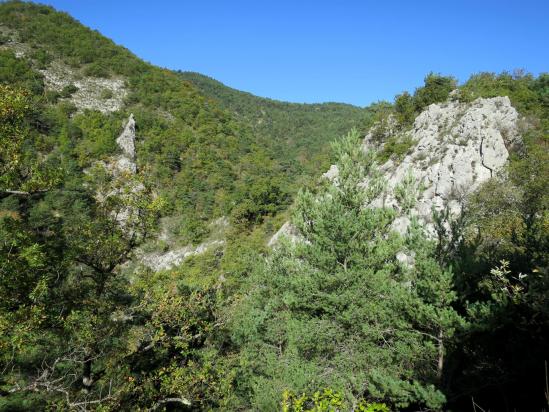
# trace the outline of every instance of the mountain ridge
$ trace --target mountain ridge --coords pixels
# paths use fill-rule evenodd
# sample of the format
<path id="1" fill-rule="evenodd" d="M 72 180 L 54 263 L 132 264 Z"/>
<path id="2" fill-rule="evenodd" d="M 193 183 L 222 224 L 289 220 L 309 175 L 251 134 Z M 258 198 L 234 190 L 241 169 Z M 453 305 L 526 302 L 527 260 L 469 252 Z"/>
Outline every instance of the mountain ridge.
<path id="1" fill-rule="evenodd" d="M 222 88 L 228 89 L 231 91 L 247 95 L 255 99 L 264 100 L 275 104 L 279 103 L 284 104 L 302 106 L 316 106 L 329 105 L 348 106 L 356 108 L 363 108 L 366 106 L 361 106 L 349 103 L 334 101 L 310 102 L 296 102 L 288 101 L 272 98 L 265 96 L 260 96 L 248 91 L 235 88 L 226 84 L 212 76 L 206 75 L 199 72 L 184 70 L 180 69 L 173 70 L 183 78 L 192 82 L 194 78 L 197 83 L 203 82 L 202 83 L 210 82 Z"/>
<path id="2" fill-rule="evenodd" d="M 540 410 L 547 407 L 542 384 L 549 332 L 549 150 L 549 75 L 479 73 L 460 85 L 453 77 L 429 73 L 421 87 L 365 108 L 334 104 L 312 106 L 272 101 L 234 90 L 204 76 L 178 73 L 149 64 L 63 13 L 46 6 L 10 0 L 0 7 L 0 297 L 0 411 L 93 410 L 328 411 L 467 410 L 479 404 L 487 410 Z M 267 241 L 280 226 L 289 236 L 306 242 L 279 242 L 271 249 Z"/>

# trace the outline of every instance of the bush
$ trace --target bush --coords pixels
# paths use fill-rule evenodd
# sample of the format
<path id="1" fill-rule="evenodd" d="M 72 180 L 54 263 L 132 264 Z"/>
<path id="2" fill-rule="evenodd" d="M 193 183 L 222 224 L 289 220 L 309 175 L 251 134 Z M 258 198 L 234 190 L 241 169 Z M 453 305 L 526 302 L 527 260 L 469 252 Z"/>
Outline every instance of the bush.
<path id="1" fill-rule="evenodd" d="M 539 96 L 535 89 L 542 92 L 548 88 L 543 86 L 544 78 L 548 76 L 541 74 L 537 81 L 529 74 L 518 72 L 513 75 L 507 72 L 504 72 L 498 75 L 485 72 L 473 75 L 461 88 L 461 101 L 471 101 L 479 97 L 486 98 L 501 96 L 508 96 L 515 107 L 522 113 L 536 112 L 540 105 Z M 536 88 L 541 86 L 541 90 Z"/>
<path id="2" fill-rule="evenodd" d="M 287 390 L 283 392 L 282 409 L 283 412 L 331 412 L 345 410 L 351 410 L 351 407 L 340 392 L 329 389 L 325 389 L 322 391 L 317 391 L 311 395 L 305 394 L 297 395 L 292 392 Z M 361 399 L 354 410 L 358 412 L 391 412 L 385 403 L 371 403 Z"/>
<path id="3" fill-rule="evenodd" d="M 396 112 L 396 117 L 400 124 L 405 125 L 412 124 L 416 116 L 414 99 L 408 92 L 404 92 L 401 94 L 396 96 L 395 101 L 394 108 Z"/>
<path id="4" fill-rule="evenodd" d="M 408 135 L 400 136 L 402 135 L 397 135 L 389 138 L 385 143 L 381 152 L 378 153 L 378 160 L 382 163 L 386 162 L 387 160 L 392 159 L 397 162 L 403 159 L 404 157 L 414 145 L 415 141 Z"/>
<path id="5" fill-rule="evenodd" d="M 0 84 L 9 84 L 15 86 L 19 86 L 28 90 L 34 94 L 38 95 L 43 93 L 44 87 L 43 80 L 43 76 L 39 73 L 32 69 L 31 65 L 25 60 L 17 58 L 12 51 L 0 50 Z"/>
<path id="6" fill-rule="evenodd" d="M 42 49 L 37 49 L 39 50 L 34 51 L 30 57 L 34 60 L 40 69 L 44 69 L 51 63 L 53 59 L 50 53 Z"/>
<path id="7" fill-rule="evenodd" d="M 116 142 L 116 138 L 120 131 L 120 119 L 112 115 L 108 115 L 95 111 L 87 111 L 74 117 L 74 124 L 83 131 L 83 137 L 78 143 L 76 149 L 82 165 L 86 165 L 94 159 L 101 158 L 115 153 L 118 149 Z"/>
<path id="8" fill-rule="evenodd" d="M 450 92 L 457 87 L 457 82 L 455 78 L 451 76 L 447 77 L 432 73 L 431 73 L 424 78 L 424 86 L 417 89 L 414 94 L 414 101 L 416 112 L 421 112 L 426 107 L 434 103 L 439 103 L 448 99 Z"/>
<path id="9" fill-rule="evenodd" d="M 110 77 L 110 70 L 104 65 L 100 62 L 95 62 L 88 65 L 84 68 L 84 75 L 88 76 L 93 77 L 107 78 Z"/>
<path id="10" fill-rule="evenodd" d="M 62 90 L 61 89 L 60 96 L 64 98 L 68 98 L 72 96 L 72 94 L 76 93 L 79 89 L 73 84 L 72 84 L 65 86 Z"/>
<path id="11" fill-rule="evenodd" d="M 44 94 L 44 95 L 46 102 L 53 104 L 55 104 L 61 96 L 62 95 L 58 92 L 53 90 L 47 90 Z"/>
<path id="12" fill-rule="evenodd" d="M 100 99 L 107 100 L 113 98 L 113 94 L 112 90 L 108 89 L 103 89 L 100 96 L 102 98 Z"/>

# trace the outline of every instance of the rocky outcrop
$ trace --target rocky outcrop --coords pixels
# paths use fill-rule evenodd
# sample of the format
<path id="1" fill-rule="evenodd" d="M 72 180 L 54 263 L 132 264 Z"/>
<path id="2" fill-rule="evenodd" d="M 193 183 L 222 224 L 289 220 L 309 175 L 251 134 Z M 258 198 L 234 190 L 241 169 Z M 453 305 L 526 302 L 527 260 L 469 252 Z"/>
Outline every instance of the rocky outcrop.
<path id="1" fill-rule="evenodd" d="M 96 162 L 99 164 L 115 177 L 120 177 L 124 175 L 134 175 L 137 173 L 136 154 L 135 145 L 136 137 L 135 120 L 133 114 L 130 115 L 122 132 L 116 140 L 116 142 L 121 151 L 120 155 L 112 157 L 105 161 Z"/>
<path id="2" fill-rule="evenodd" d="M 415 143 L 400 162 L 390 160 L 381 166 L 387 181 L 387 190 L 384 197 L 376 200 L 376 205 L 399 208 L 393 189 L 410 173 L 414 176 L 419 188 L 418 200 L 412 211 L 428 228 L 432 229 L 431 220 L 432 210 L 441 210 L 447 207 L 453 215 L 460 214 L 465 198 L 483 183 L 501 171 L 508 159 L 510 149 L 520 147 L 521 140 L 518 128 L 519 113 L 512 107 L 508 97 L 496 97 L 487 99 L 480 98 L 469 104 L 452 101 L 441 104 L 432 104 L 417 117 L 412 128 L 404 137 L 409 138 Z M 408 223 L 406 217 L 400 217 L 394 225 L 399 232 L 406 230 Z M 368 134 L 365 139 L 364 145 L 367 150 L 375 145 Z"/>
<path id="3" fill-rule="evenodd" d="M 135 121 L 132 113 L 127 122 L 123 131 L 116 140 L 116 142 L 123 153 L 115 158 L 112 163 L 112 171 L 116 174 L 127 173 L 134 174 L 137 172 L 135 143 L 136 137 Z"/>
<path id="4" fill-rule="evenodd" d="M 102 168 L 110 174 L 112 178 L 109 184 L 103 187 L 96 194 L 96 198 L 98 202 L 102 202 L 109 197 L 114 196 L 120 196 L 129 198 L 141 192 L 144 188 L 143 184 L 134 178 L 137 172 L 135 145 L 136 136 L 135 131 L 135 121 L 132 113 L 131 114 L 122 132 L 116 141 L 122 153 L 118 156 L 114 156 L 104 161 L 97 161 L 93 166 Z M 115 218 L 121 227 L 127 227 L 131 219 L 138 219 L 137 212 L 131 207 L 128 206 L 116 211 Z M 90 173 L 93 171 L 88 169 L 84 173 Z"/>
<path id="5" fill-rule="evenodd" d="M 10 50 L 14 53 L 17 58 L 19 58 L 30 55 L 33 51 L 31 47 L 27 44 L 20 41 L 20 37 L 17 31 L 14 30 L 0 24 L 0 35 L 4 40 L 3 44 L 0 44 L 0 50 Z"/>
<path id="6" fill-rule="evenodd" d="M 297 229 L 289 222 L 285 222 L 281 228 L 272 236 L 268 243 L 268 246 L 272 247 L 278 243 L 282 237 L 288 238 L 291 242 L 295 242 L 303 238 L 302 237 Z"/>
<path id="7" fill-rule="evenodd" d="M 29 59 L 38 71 L 43 75 L 46 88 L 51 91 L 62 92 L 67 86 L 75 86 L 75 91 L 68 97 L 63 97 L 62 100 L 68 101 L 74 104 L 80 112 L 86 109 L 98 110 L 105 113 L 118 111 L 122 108 L 127 92 L 125 81 L 122 77 L 104 78 L 86 76 L 82 69 L 75 69 L 57 60 L 52 62 L 45 68 L 32 59 L 35 49 L 28 44 L 21 41 L 20 36 L 16 31 L 0 25 L 0 36 L 5 37 L 5 42 L 0 45 L 0 50 L 12 50 L 16 57 Z"/>
<path id="8" fill-rule="evenodd" d="M 173 233 L 173 226 L 177 226 L 176 222 L 183 217 L 171 216 L 161 219 L 158 239 L 159 243 L 164 246 L 162 250 L 153 251 L 147 250 L 148 251 L 140 250 L 136 253 L 137 261 L 141 264 L 148 267 L 154 271 L 159 271 L 173 268 L 183 263 L 187 258 L 204 253 L 210 250 L 220 248 L 225 244 L 226 232 L 230 227 L 229 220 L 223 216 L 209 223 L 208 228 L 210 232 L 209 238 L 205 241 L 197 245 L 189 245 L 181 246 L 179 236 Z"/>
<path id="9" fill-rule="evenodd" d="M 374 207 L 385 206 L 400 210 L 400 206 L 394 194 L 394 189 L 410 174 L 414 176 L 417 186 L 417 202 L 409 213 L 415 215 L 433 234 L 432 211 L 448 208 L 452 215 L 459 215 L 467 196 L 490 178 L 500 173 L 507 162 L 510 150 L 518 150 L 522 144 L 518 126 L 519 116 L 517 112 L 512 106 L 508 97 L 496 97 L 492 98 L 480 98 L 471 103 L 463 103 L 453 100 L 443 103 L 430 105 L 416 118 L 411 130 L 401 133 L 401 138 L 413 142 L 408 152 L 401 160 L 391 159 L 380 166 L 387 182 L 387 190 L 369 206 Z M 287 222 L 270 240 L 269 245 L 275 244 L 282 235 L 296 239 L 296 230 Z M 364 139 L 364 150 L 382 150 L 384 145 L 377 142 L 372 131 Z M 401 233 L 405 232 L 410 222 L 404 214 L 394 222 L 393 229 Z M 334 165 L 322 176 L 337 183 L 338 170 Z"/>
<path id="10" fill-rule="evenodd" d="M 47 88 L 59 92 L 68 86 L 74 85 L 76 90 L 67 100 L 74 104 L 81 111 L 88 109 L 100 111 L 104 113 L 117 111 L 121 109 L 127 93 L 125 82 L 122 78 L 101 78 L 97 77 L 83 76 L 75 72 L 75 70 L 59 62 L 53 62 L 48 68 L 39 70 L 44 76 L 44 81 Z"/>
<path id="11" fill-rule="evenodd" d="M 166 270 L 180 265 L 183 261 L 189 257 L 202 254 L 209 250 L 218 247 L 223 246 L 225 242 L 221 240 L 215 240 L 207 242 L 194 246 L 190 245 L 176 249 L 163 252 L 157 252 L 144 254 L 139 257 L 140 262 L 154 271 Z"/>
<path id="12" fill-rule="evenodd" d="M 123 152 L 124 156 L 133 161 L 136 155 L 135 148 L 135 140 L 136 136 L 135 125 L 135 121 L 132 113 L 123 131 L 120 135 L 116 140 L 116 142 Z"/>

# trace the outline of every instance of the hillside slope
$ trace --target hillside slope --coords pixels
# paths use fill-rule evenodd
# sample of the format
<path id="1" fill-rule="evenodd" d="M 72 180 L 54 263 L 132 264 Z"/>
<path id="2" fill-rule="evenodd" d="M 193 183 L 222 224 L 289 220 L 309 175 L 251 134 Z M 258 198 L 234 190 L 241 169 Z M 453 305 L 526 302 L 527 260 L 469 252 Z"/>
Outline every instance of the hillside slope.
<path id="1" fill-rule="evenodd" d="M 6 2 L 0 6 L 0 55 L 1 61 L 0 82 L 14 84 L 30 89 L 51 114 L 46 134 L 53 136 L 61 129 L 65 129 L 72 146 L 68 151 L 77 156 L 79 167 L 86 167 L 91 160 L 106 156 L 117 150 L 114 141 L 129 114 L 134 113 L 140 138 L 137 148 L 142 169 L 146 165 L 159 190 L 168 200 L 168 215 L 180 215 L 182 223 L 172 229 L 187 241 L 198 241 L 205 236 L 207 223 L 211 219 L 232 214 L 234 223 L 254 225 L 285 209 L 298 188 L 329 164 L 329 142 L 359 124 L 364 115 L 364 110 L 353 106 L 333 103 L 313 105 L 292 104 L 264 99 L 226 87 L 213 80 L 195 73 L 177 73 L 155 67 L 142 61 L 126 49 L 82 25 L 67 14 L 58 12 L 49 7 L 19 2 Z"/>
<path id="2" fill-rule="evenodd" d="M 167 202 L 166 215 L 181 217 L 171 230 L 185 242 L 199 240 L 207 234 L 206 224 L 211 218 L 231 215 L 235 224 L 254 225 L 284 209 L 296 188 L 291 170 L 281 164 L 282 156 L 267 146 L 265 138 L 257 135 L 240 119 L 203 94 L 192 85 L 172 72 L 155 67 L 142 61 L 126 49 L 82 25 L 67 14 L 58 12 L 49 7 L 19 2 L 5 2 L 0 7 L 0 83 L 23 88 L 30 92 L 40 111 L 41 125 L 33 131 L 49 142 L 50 156 L 57 156 L 68 175 L 77 176 L 94 161 L 111 155 L 118 150 L 115 141 L 130 113 L 135 115 L 138 138 L 137 146 L 139 169 L 145 172 Z"/>
<path id="3" fill-rule="evenodd" d="M 193 72 L 178 72 L 179 76 L 195 85 L 202 93 L 218 102 L 220 106 L 234 114 L 251 127 L 255 135 L 262 137 L 282 159 L 287 159 L 287 166 L 297 174 L 304 173 L 308 176 L 312 176 L 327 165 L 329 154 L 329 143 L 336 137 L 342 136 L 354 127 L 360 127 L 366 115 L 365 109 L 347 104 L 335 103 L 307 104 L 289 103 L 260 97 L 231 88 L 209 77 Z"/>
<path id="4" fill-rule="evenodd" d="M 48 7 L 14 1 L 0 5 L 0 411 L 117 410 L 300 411 L 470 410 L 472 402 L 485 410 L 542 410 L 547 404 L 543 386 L 549 339 L 549 150 L 549 75 L 480 73 L 459 87 L 453 78 L 430 74 L 421 88 L 362 110 L 343 105 L 296 105 L 270 101 L 232 90 L 199 75 L 182 74 L 152 66 L 66 15 Z M 358 120 L 360 126 L 332 145 L 335 166 L 324 179 L 324 147 L 329 137 L 319 125 L 335 133 Z M 264 239 L 288 217 L 305 242 L 282 242 L 269 249 Z M 297 193 L 299 181 L 320 177 Z"/>

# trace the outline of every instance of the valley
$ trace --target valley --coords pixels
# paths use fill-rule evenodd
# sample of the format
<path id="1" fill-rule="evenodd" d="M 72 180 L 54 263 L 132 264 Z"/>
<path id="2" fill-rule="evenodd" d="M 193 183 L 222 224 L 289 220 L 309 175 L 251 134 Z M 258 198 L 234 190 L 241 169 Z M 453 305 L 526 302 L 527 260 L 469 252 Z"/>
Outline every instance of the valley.
<path id="1" fill-rule="evenodd" d="M 364 107 L 341 103 L 304 104 L 276 101 L 236 90 L 200 73 L 168 70 L 143 61 L 132 52 L 52 7 L 24 1 L 0 2 L 0 369 L 0 411 L 92 410 L 241 411 L 420 411 L 541 410 L 548 407 L 545 388 L 549 326 L 549 162 L 547 146 L 549 119 L 549 74 L 478 72 L 462 83 L 453 77 L 428 72 L 421 87 Z"/>

